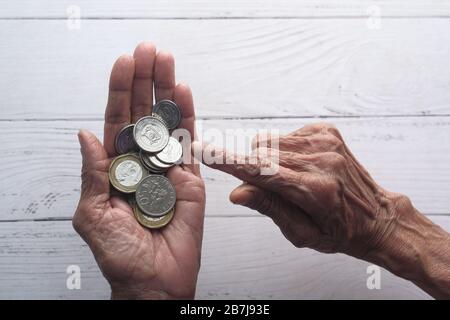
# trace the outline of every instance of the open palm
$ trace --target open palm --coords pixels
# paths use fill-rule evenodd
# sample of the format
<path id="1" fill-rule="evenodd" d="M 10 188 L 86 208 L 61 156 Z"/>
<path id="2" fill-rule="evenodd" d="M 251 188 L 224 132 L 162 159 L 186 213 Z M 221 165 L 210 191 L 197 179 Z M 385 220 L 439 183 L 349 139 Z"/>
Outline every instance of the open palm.
<path id="1" fill-rule="evenodd" d="M 162 52 L 157 53 L 154 45 L 150 43 L 142 43 L 135 50 L 133 57 L 124 55 L 117 60 L 111 73 L 109 97 L 105 114 L 104 145 L 91 133 L 84 130 L 79 131 L 79 138 L 83 160 L 81 197 L 73 219 L 74 228 L 89 245 L 101 270 L 111 285 L 113 298 L 193 298 L 200 264 L 205 198 L 204 185 L 201 178 L 198 165 L 193 164 L 178 166 L 170 169 L 167 176 L 175 187 L 177 198 L 174 217 L 170 224 L 159 230 L 149 230 L 142 227 L 133 216 L 132 210 L 124 197 L 117 195 L 109 188 L 108 171 L 111 158 L 115 156 L 114 143 L 117 132 L 126 125 L 150 114 L 153 103 L 153 90 L 156 101 L 167 99 L 175 101 L 181 109 L 182 119 L 180 126 L 190 132 L 191 138 L 195 136 L 195 117 L 191 90 L 185 85 L 175 85 L 174 59 L 171 54 Z"/>

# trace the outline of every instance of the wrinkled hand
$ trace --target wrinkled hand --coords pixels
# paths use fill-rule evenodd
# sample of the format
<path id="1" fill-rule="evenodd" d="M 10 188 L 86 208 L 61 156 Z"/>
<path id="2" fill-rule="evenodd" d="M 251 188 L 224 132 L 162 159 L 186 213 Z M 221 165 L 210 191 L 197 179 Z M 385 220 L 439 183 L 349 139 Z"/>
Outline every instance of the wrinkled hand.
<path id="1" fill-rule="evenodd" d="M 213 150 L 214 158 L 223 159 L 222 164 L 205 164 L 231 174 L 245 182 L 231 193 L 230 198 L 232 202 L 246 206 L 272 218 L 280 228 L 285 237 L 298 247 L 309 247 L 325 253 L 341 252 L 363 259 L 368 258 L 369 253 L 386 245 L 389 238 L 395 228 L 400 215 L 413 212 L 411 203 L 406 197 L 386 191 L 375 183 L 368 173 L 358 162 L 347 147 L 337 129 L 327 124 L 315 124 L 306 126 L 288 135 L 279 137 L 278 150 L 272 147 L 273 143 L 256 138 L 253 143 L 254 155 L 246 158 L 238 155 L 232 155 L 218 149 Z M 270 162 L 265 154 L 279 157 L 279 169 L 275 175 L 260 175 L 261 169 L 269 166 Z M 209 145 L 208 153 L 212 151 Z M 239 164 L 226 164 L 234 162 Z"/>
<path id="2" fill-rule="evenodd" d="M 111 73 L 109 97 L 105 115 L 104 136 L 104 146 L 100 143 L 94 135 L 84 130 L 80 131 L 79 138 L 83 160 L 81 197 L 73 219 L 73 227 L 89 245 L 101 270 L 111 286 L 113 298 L 194 298 L 200 262 L 205 200 L 204 184 L 200 176 L 198 165 L 183 165 L 172 168 L 168 173 L 168 177 L 176 189 L 177 199 L 174 217 L 170 224 L 160 230 L 148 230 L 139 225 L 133 215 L 132 210 L 125 198 L 111 194 L 108 176 L 108 171 L 111 158 L 115 156 L 114 143 L 115 137 L 121 128 L 143 116 L 150 114 L 153 103 L 153 86 L 156 100 L 171 99 L 179 105 L 183 117 L 180 127 L 188 130 L 193 138 L 195 136 L 194 109 L 191 91 L 186 85 L 175 85 L 174 59 L 171 54 L 162 52 L 156 53 L 155 45 L 148 43 L 141 43 L 136 49 L 133 56 L 121 56 L 116 62 Z"/>

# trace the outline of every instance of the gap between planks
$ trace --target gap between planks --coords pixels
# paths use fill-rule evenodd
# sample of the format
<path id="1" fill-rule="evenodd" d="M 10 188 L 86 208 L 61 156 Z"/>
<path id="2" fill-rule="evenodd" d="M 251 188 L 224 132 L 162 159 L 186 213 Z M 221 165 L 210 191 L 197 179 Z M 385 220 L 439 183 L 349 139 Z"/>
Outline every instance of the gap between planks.
<path id="1" fill-rule="evenodd" d="M 38 222 L 62 222 L 71 221 L 73 217 L 51 217 L 49 218 L 25 219 L 0 219 L 0 223 L 18 223 L 23 222 L 21 223 Z M 219 215 L 213 214 L 208 214 L 210 215 L 205 215 L 205 219 L 214 218 L 227 218 L 225 219 L 234 218 L 269 218 L 261 214 L 251 215 L 253 216 L 238 214 L 223 214 Z M 450 216 L 450 212 L 446 213 L 422 213 L 428 217 L 435 217 L 437 218 L 442 217 L 446 218 Z"/>
<path id="2" fill-rule="evenodd" d="M 331 15 L 329 16 L 258 16 L 254 17 L 242 16 L 233 16 L 229 17 L 223 16 L 214 16 L 204 17 L 200 16 L 186 17 L 179 16 L 167 17 L 150 17 L 141 16 L 125 17 L 116 17 L 112 16 L 104 17 L 80 17 L 80 21 L 87 20 L 150 20 L 148 21 L 155 20 L 358 20 L 371 18 L 367 15 L 359 15 L 355 16 L 347 15 Z M 410 16 L 392 15 L 383 15 L 382 19 L 449 19 L 450 15 L 414 15 Z M 68 20 L 67 16 L 53 17 L 42 16 L 32 17 L 22 17 L 17 16 L 13 17 L 0 17 L 0 20 L 23 20 L 30 21 L 41 20 L 45 21 L 58 20 Z"/>
<path id="3" fill-rule="evenodd" d="M 386 114 L 384 115 L 326 115 L 282 116 L 265 116 L 257 117 L 247 116 L 240 117 L 228 116 L 197 116 L 196 120 L 208 121 L 225 120 L 266 120 L 277 119 L 275 120 L 292 119 L 332 119 L 338 119 L 342 120 L 349 119 L 371 119 L 394 118 L 431 118 L 450 117 L 450 114 L 406 114 L 404 115 Z M 23 121 L 28 122 L 40 122 L 65 121 L 69 122 L 90 121 L 94 122 L 97 121 L 104 121 L 104 117 L 78 117 L 74 116 L 69 118 L 3 118 L 5 119 L 0 118 L 0 122 L 19 122 Z"/>

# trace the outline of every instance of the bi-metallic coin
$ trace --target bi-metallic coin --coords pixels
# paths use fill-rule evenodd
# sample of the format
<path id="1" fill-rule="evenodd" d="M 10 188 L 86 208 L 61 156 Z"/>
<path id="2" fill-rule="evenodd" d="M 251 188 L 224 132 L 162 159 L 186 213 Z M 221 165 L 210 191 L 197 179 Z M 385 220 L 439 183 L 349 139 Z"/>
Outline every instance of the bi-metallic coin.
<path id="1" fill-rule="evenodd" d="M 138 186 L 142 179 L 146 177 L 148 174 L 147 170 L 141 165 L 139 157 L 134 154 L 125 154 L 117 157 L 113 160 L 110 166 L 109 171 L 109 179 L 114 188 L 124 193 L 131 193 L 135 192 Z"/>
<path id="2" fill-rule="evenodd" d="M 166 214 L 160 217 L 153 217 L 145 215 L 140 209 L 137 205 L 134 198 L 130 198 L 129 203 L 133 210 L 133 213 L 137 221 L 143 226 L 150 229 L 156 229 L 161 228 L 167 225 L 172 219 L 174 215 L 174 208 L 173 208 Z"/>

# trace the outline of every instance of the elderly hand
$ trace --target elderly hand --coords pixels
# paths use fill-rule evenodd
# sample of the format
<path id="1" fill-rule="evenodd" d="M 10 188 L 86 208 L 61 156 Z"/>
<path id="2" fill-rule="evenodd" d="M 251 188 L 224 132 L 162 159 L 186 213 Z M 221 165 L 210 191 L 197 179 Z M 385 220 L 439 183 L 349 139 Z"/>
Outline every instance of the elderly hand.
<path id="1" fill-rule="evenodd" d="M 79 137 L 83 159 L 81 197 L 73 219 L 73 227 L 89 245 L 101 270 L 111 286 L 113 298 L 150 298 L 157 299 L 194 297 L 200 262 L 205 200 L 204 184 L 200 176 L 198 165 L 183 165 L 172 168 L 168 173 L 168 177 L 176 189 L 177 199 L 174 217 L 170 224 L 160 230 L 147 230 L 137 222 L 126 200 L 111 193 L 108 177 L 108 171 L 111 158 L 115 156 L 114 143 L 115 137 L 122 127 L 150 113 L 153 103 L 153 87 L 156 101 L 169 98 L 179 105 L 183 117 L 180 127 L 188 130 L 193 138 L 195 132 L 193 99 L 190 89 L 184 85 L 175 85 L 174 61 L 172 55 L 162 52 L 156 53 L 155 45 L 149 43 L 142 43 L 136 49 L 133 56 L 122 56 L 116 62 L 111 72 L 109 97 L 105 115 L 104 138 L 103 146 L 94 135 L 84 130 L 80 130 Z"/>
<path id="2" fill-rule="evenodd" d="M 423 286 L 423 271 L 415 268 L 420 260 L 417 252 L 422 250 L 424 254 L 428 253 L 436 258 L 439 242 L 434 243 L 434 252 L 429 252 L 432 242 L 424 238 L 422 234 L 433 235 L 432 239 L 444 239 L 444 244 L 449 245 L 449 235 L 415 210 L 407 197 L 387 191 L 378 185 L 351 153 L 337 129 L 327 124 L 316 124 L 307 126 L 285 136 L 280 137 L 277 144 L 272 141 L 263 141 L 257 137 L 253 144 L 254 156 L 246 157 L 227 153 L 209 146 L 204 149 L 204 156 L 211 155 L 218 161 L 205 164 L 233 175 L 245 182 L 231 193 L 230 200 L 234 203 L 246 206 L 272 218 L 286 238 L 298 247 L 308 247 L 326 253 L 342 252 L 355 257 L 377 263 L 406 278 L 414 281 L 435 296 L 448 296 L 450 292 L 450 275 L 445 263 L 438 263 L 442 269 L 435 277 L 440 279 L 444 278 L 444 283 Z M 272 175 L 261 175 L 262 169 L 271 166 L 271 160 L 264 155 L 278 156 L 279 162 L 278 171 Z M 445 259 L 449 260 L 450 254 L 446 248 L 448 254 Z"/>

